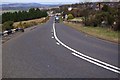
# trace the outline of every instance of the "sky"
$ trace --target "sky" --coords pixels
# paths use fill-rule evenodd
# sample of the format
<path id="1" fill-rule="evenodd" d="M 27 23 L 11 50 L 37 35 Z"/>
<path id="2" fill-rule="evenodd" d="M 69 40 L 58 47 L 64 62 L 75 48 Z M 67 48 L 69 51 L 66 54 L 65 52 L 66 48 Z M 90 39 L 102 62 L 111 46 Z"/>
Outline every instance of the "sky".
<path id="1" fill-rule="evenodd" d="M 65 3 L 72 3 L 85 2 L 92 1 L 92 2 L 105 1 L 120 1 L 118 0 L 3 0 L 0 2 L 4 3 L 8 3 L 6 2 L 13 3 L 34 3 L 32 2 L 37 3 L 50 3 L 59 4 L 62 3 L 60 4 Z"/>
<path id="2" fill-rule="evenodd" d="M 2 2 L 6 2 L 15 3 L 28 3 L 32 2 L 39 3 L 75 3 L 80 2 L 91 1 L 89 0 L 2 0 Z M 93 1 L 99 1 L 97 0 L 90 0 Z"/>

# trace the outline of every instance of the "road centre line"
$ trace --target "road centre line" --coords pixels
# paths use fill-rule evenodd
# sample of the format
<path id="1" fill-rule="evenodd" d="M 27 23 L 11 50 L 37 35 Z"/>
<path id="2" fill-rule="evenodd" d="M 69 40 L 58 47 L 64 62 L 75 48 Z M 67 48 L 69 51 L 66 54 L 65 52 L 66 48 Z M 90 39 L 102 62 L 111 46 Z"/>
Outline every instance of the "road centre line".
<path id="1" fill-rule="evenodd" d="M 102 61 L 91 57 L 84 54 L 80 52 L 79 52 L 76 50 L 68 46 L 58 39 L 57 34 L 56 36 L 55 23 L 53 23 L 53 31 L 54 39 L 55 37 L 56 41 L 60 42 L 58 43 L 60 44 L 64 47 L 68 49 L 73 52 L 75 52 L 71 54 L 75 56 L 76 56 L 89 62 L 101 67 L 114 72 L 120 74 L 120 68 L 117 67 Z"/>
<path id="2" fill-rule="evenodd" d="M 55 43 L 58 45 L 60 45 L 60 43 L 58 42 Z"/>
<path id="3" fill-rule="evenodd" d="M 53 36 L 50 38 L 55 38 Z"/>

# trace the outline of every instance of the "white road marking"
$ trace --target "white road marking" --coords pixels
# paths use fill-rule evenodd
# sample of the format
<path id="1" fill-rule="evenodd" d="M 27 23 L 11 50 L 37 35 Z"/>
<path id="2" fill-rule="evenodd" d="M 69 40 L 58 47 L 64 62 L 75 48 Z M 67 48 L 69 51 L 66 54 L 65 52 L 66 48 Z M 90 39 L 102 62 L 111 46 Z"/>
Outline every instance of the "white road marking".
<path id="1" fill-rule="evenodd" d="M 52 35 L 54 34 L 52 33 L 51 33 Z"/>
<path id="2" fill-rule="evenodd" d="M 119 71 L 117 71 L 111 68 L 106 66 L 93 61 L 81 56 L 75 53 L 72 53 L 73 55 L 85 60 L 94 64 L 104 68 L 108 69 L 117 73 L 119 73 Z"/>
<path id="3" fill-rule="evenodd" d="M 53 23 L 53 27 L 54 37 L 62 46 L 72 51 L 73 52 L 75 53 L 72 53 L 73 55 L 85 60 L 96 65 L 106 69 L 114 72 L 120 74 L 120 68 L 107 63 L 100 60 L 94 58 L 86 55 L 68 46 L 58 39 L 57 34 L 56 36 L 55 23 Z"/>
<path id="4" fill-rule="evenodd" d="M 53 36 L 50 38 L 55 38 Z"/>
<path id="5" fill-rule="evenodd" d="M 60 45 L 60 43 L 56 42 L 57 45 Z"/>

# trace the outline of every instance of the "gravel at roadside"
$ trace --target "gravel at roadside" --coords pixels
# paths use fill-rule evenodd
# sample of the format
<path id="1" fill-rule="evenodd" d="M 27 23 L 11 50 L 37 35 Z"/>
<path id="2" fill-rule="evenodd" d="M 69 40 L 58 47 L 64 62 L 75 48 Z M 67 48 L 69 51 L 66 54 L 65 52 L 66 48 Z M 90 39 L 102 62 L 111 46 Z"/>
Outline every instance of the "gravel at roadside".
<path id="1" fill-rule="evenodd" d="M 9 35 L 3 36 L 2 37 L 2 44 L 11 39 L 19 35 L 25 33 L 23 32 L 20 31 L 13 33 Z M 37 26 L 34 26 L 24 29 L 26 33 L 27 32 L 33 30 L 36 28 L 37 28 Z"/>

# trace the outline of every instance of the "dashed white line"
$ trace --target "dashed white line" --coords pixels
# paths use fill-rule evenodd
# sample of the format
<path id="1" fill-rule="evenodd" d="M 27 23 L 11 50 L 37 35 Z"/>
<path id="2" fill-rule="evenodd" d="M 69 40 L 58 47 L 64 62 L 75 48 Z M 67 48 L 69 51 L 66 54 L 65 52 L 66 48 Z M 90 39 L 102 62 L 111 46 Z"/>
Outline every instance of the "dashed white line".
<path id="1" fill-rule="evenodd" d="M 58 39 L 57 34 L 56 36 L 55 23 L 53 23 L 53 30 L 54 34 L 53 32 L 54 36 L 54 38 L 55 38 L 57 42 L 58 40 L 58 43 L 62 45 L 64 47 L 68 49 L 73 52 L 75 52 L 71 54 L 75 56 L 76 56 L 91 63 L 106 69 L 114 72 L 120 74 L 120 68 L 117 67 L 102 61 L 94 58 L 86 55 L 68 46 Z"/>
<path id="2" fill-rule="evenodd" d="M 53 36 L 50 38 L 55 38 Z"/>
<path id="3" fill-rule="evenodd" d="M 60 43 L 56 42 L 57 45 L 60 45 Z"/>

